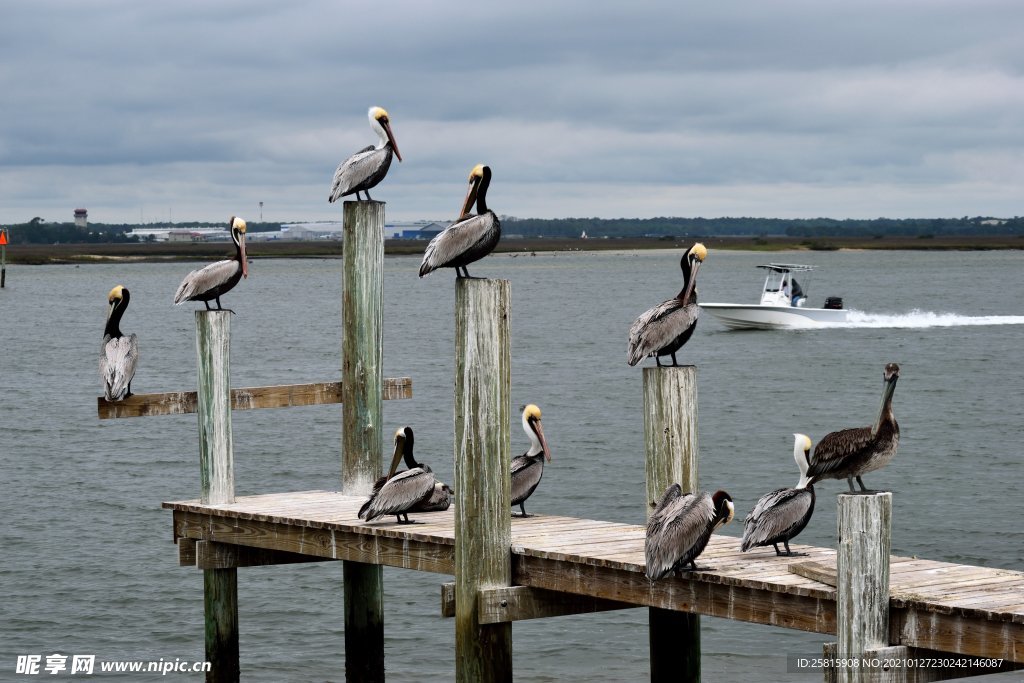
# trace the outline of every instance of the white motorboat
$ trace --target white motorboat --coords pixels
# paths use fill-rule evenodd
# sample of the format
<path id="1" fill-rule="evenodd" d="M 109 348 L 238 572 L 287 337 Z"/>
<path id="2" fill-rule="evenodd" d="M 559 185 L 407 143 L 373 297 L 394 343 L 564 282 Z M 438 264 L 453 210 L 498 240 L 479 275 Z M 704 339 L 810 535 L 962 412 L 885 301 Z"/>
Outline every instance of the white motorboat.
<path id="1" fill-rule="evenodd" d="M 842 298 L 829 296 L 822 308 L 807 307 L 806 281 L 803 286 L 794 278 L 794 274 L 812 271 L 816 267 L 807 265 L 771 263 L 757 267 L 767 271 L 759 304 L 699 303 L 700 307 L 714 316 L 730 329 L 789 329 L 821 327 L 848 321 L 849 311 L 843 308 Z"/>

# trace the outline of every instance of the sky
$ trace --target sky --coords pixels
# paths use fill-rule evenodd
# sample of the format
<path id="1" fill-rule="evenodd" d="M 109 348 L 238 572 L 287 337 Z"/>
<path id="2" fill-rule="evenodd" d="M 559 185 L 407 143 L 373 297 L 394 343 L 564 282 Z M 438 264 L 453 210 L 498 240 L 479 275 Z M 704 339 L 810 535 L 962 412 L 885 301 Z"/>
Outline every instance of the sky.
<path id="1" fill-rule="evenodd" d="M 338 220 L 342 207 L 326 203 L 334 168 L 345 158 L 377 140 L 366 119 L 371 104 L 387 108 L 401 154 L 371 196 L 386 201 L 388 220 L 452 219 L 461 206 L 470 169 L 483 162 L 494 170 L 488 205 L 501 215 L 536 218 L 698 216 L 892 218 L 1020 215 L 1024 190 L 1024 4 L 1018 0 L 734 0 L 713 3 L 581 0 L 503 2 L 280 0 L 141 2 L 137 0 L 4 0 L 0 11 L 0 223 L 71 221 L 74 207 L 86 207 L 93 222 L 226 221 L 233 215 L 270 221 Z"/>

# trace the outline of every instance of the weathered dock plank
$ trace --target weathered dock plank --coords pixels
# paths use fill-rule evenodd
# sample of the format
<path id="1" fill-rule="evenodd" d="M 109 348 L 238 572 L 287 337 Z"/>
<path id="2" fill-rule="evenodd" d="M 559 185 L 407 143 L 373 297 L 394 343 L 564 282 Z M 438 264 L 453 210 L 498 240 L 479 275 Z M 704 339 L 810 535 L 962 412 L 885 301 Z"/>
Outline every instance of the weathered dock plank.
<path id="1" fill-rule="evenodd" d="M 231 390 L 231 410 L 246 410 L 332 404 L 342 404 L 342 382 L 315 383 L 239 388 Z M 198 405 L 197 391 L 178 391 L 161 393 L 135 394 L 121 401 L 111 402 L 102 397 L 97 398 L 98 418 L 108 419 L 196 413 Z M 388 400 L 412 398 L 412 380 L 408 377 L 384 378 L 382 398 Z"/>
<path id="2" fill-rule="evenodd" d="M 715 534 L 701 559 L 714 569 L 651 583 L 643 575 L 643 526 L 545 515 L 538 519 L 511 520 L 512 584 L 569 595 L 557 600 L 545 600 L 540 593 L 522 599 L 524 607 L 511 611 L 487 599 L 477 603 L 481 623 L 496 623 L 548 610 L 574 614 L 605 601 L 694 613 L 834 635 L 836 627 L 836 597 L 834 587 L 799 572 L 811 566 L 821 578 L 834 580 L 836 550 L 801 546 L 807 557 L 776 557 L 774 551 L 739 553 L 738 538 Z M 174 512 L 174 535 L 182 552 L 191 543 L 207 541 L 333 560 L 348 560 L 452 575 L 455 570 L 454 511 L 418 514 L 423 524 L 399 525 L 391 519 L 365 523 L 356 514 L 364 499 L 329 490 L 239 497 L 231 504 L 205 506 L 194 500 L 163 504 Z M 891 558 L 888 643 L 944 652 L 1024 662 L 1024 573 L 895 556 Z M 581 530 L 596 541 L 588 546 Z"/>

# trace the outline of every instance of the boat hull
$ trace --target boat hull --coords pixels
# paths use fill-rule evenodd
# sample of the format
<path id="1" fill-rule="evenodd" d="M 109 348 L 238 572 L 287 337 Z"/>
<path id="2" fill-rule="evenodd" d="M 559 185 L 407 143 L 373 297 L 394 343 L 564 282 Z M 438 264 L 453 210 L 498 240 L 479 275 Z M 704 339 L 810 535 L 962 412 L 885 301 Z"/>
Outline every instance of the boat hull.
<path id="1" fill-rule="evenodd" d="M 848 322 L 849 311 L 845 309 L 831 309 L 749 304 L 711 303 L 700 303 L 700 307 L 715 317 L 728 328 L 737 330 L 748 329 L 802 329 L 813 328 Z"/>

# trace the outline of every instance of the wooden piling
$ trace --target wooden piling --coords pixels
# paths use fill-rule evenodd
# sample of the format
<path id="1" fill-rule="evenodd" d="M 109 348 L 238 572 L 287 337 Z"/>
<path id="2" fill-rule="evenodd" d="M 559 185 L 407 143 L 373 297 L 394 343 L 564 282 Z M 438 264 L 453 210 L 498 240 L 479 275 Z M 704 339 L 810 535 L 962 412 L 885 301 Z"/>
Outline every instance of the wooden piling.
<path id="1" fill-rule="evenodd" d="M 456 279 L 455 341 L 456 347 L 455 408 L 455 489 L 460 497 L 455 507 L 456 680 L 462 683 L 490 683 L 512 680 L 512 655 L 511 622 L 481 625 L 478 612 L 479 591 L 511 585 L 510 396 L 510 286 L 508 280 Z"/>
<path id="2" fill-rule="evenodd" d="M 382 432 L 383 258 L 384 203 L 375 201 L 346 201 L 344 205 L 343 288 L 342 316 L 343 330 L 342 353 L 342 489 L 348 495 L 369 495 L 374 481 L 381 475 Z M 382 566 L 345 561 L 343 571 L 344 588 L 346 679 L 349 683 L 384 681 L 383 594 Z"/>
<path id="3" fill-rule="evenodd" d="M 671 484 L 679 483 L 684 493 L 696 491 L 698 487 L 697 410 L 696 368 L 692 366 L 676 367 L 648 367 L 643 370 L 645 455 L 646 469 L 647 517 L 653 512 L 654 506 Z M 650 669 L 652 682 L 683 682 L 700 680 L 700 618 L 696 614 L 653 608 L 649 608 Z"/>
<path id="4" fill-rule="evenodd" d="M 196 316 L 198 382 L 197 395 L 197 412 L 199 425 L 201 500 L 204 504 L 216 505 L 234 502 L 233 459 L 230 390 L 230 311 L 198 310 Z M 237 568 L 204 569 L 204 604 L 206 660 L 212 663 L 206 678 L 208 683 L 238 682 L 240 677 L 238 634 Z"/>
<path id="5" fill-rule="evenodd" d="M 837 522 L 839 540 L 837 554 L 837 651 L 840 658 L 861 657 L 872 651 L 888 646 L 889 628 L 889 570 L 891 539 L 892 494 L 888 492 L 877 492 L 869 494 L 839 494 Z M 878 680 L 868 669 L 859 667 L 847 667 L 836 670 L 838 683 L 859 683 Z"/>

